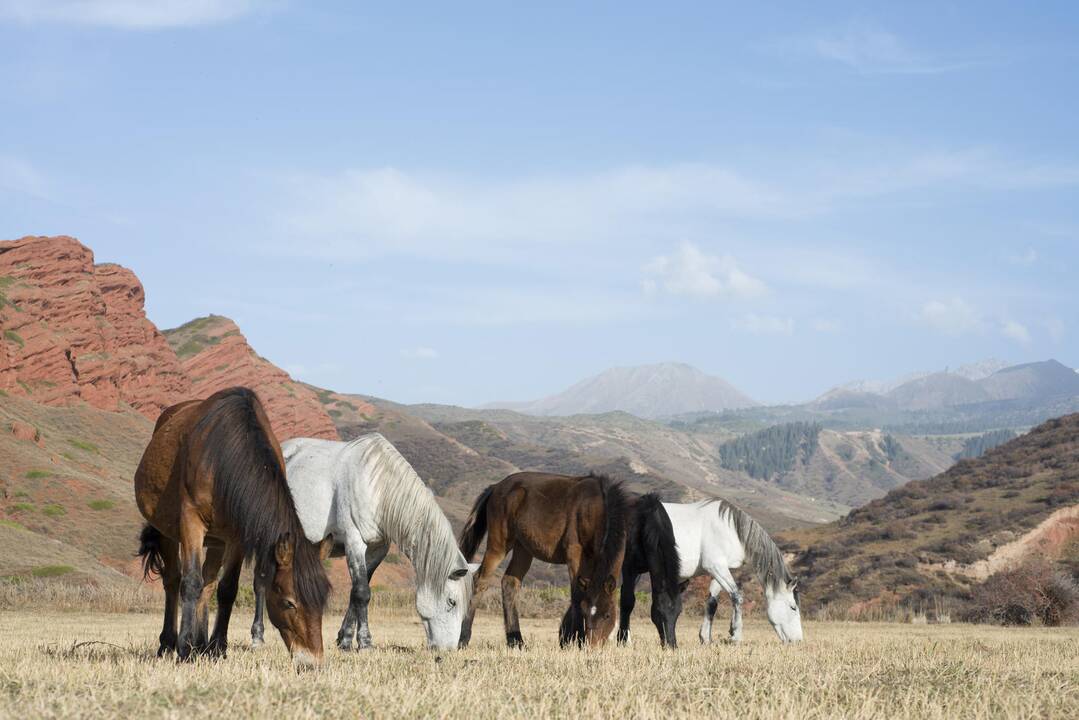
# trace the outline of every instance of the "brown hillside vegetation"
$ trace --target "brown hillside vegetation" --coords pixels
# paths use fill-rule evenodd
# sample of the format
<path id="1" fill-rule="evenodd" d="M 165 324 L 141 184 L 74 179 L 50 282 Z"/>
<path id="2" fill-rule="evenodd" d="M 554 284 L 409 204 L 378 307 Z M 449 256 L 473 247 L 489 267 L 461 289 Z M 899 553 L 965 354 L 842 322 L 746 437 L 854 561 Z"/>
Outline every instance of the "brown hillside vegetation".
<path id="1" fill-rule="evenodd" d="M 1079 415 L 1071 415 L 1043 423 L 1028 434 L 989 451 L 980 458 L 962 461 L 938 477 L 909 483 L 827 525 L 784 534 L 787 548 L 798 553 L 794 568 L 807 580 L 806 597 L 813 605 L 848 607 L 856 614 L 883 604 L 927 602 L 934 598 L 968 599 L 972 586 L 987 575 L 974 569 L 989 558 L 1008 558 L 993 569 L 1000 569 L 1033 555 L 1069 562 L 1076 556 L 1079 523 L 1073 522 L 1071 508 L 1079 503 Z M 1059 512 L 1049 532 L 1042 524 Z"/>

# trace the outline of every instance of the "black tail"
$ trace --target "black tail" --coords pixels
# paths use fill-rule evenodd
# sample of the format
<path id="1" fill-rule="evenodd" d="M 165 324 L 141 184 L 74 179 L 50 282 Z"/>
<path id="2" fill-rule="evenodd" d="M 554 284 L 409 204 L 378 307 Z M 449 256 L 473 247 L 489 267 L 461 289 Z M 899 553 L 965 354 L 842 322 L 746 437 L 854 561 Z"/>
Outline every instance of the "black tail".
<path id="1" fill-rule="evenodd" d="M 146 523 L 140 534 L 140 543 L 137 555 L 142 558 L 142 564 L 144 580 L 152 580 L 154 576 L 161 576 L 164 570 L 164 558 L 161 547 L 162 535 L 157 529 Z"/>
<path id="2" fill-rule="evenodd" d="M 468 562 L 471 562 L 480 544 L 487 532 L 487 504 L 496 485 L 493 484 L 484 489 L 475 502 L 471 512 L 462 530 L 459 541 L 459 547 Z"/>
<path id="3" fill-rule="evenodd" d="M 653 581 L 660 580 L 664 586 L 662 591 L 672 595 L 678 594 L 680 582 L 680 562 L 671 521 L 658 495 L 650 492 L 639 499 L 637 505 L 637 516 L 642 556 L 649 559 L 648 565 L 651 570 L 659 570 L 659 577 L 653 577 Z M 651 558 L 656 558 L 659 562 L 653 562 Z"/>

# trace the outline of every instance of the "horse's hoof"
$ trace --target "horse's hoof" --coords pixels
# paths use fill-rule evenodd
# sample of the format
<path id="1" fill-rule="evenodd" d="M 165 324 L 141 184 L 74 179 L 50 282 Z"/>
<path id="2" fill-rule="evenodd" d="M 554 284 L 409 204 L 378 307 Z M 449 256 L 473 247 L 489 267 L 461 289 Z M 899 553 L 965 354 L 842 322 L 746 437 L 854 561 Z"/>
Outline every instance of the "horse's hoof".
<path id="1" fill-rule="evenodd" d="M 520 632 L 507 633 L 506 638 L 508 647 L 515 649 L 524 649 L 524 643 L 523 638 Z"/>
<path id="2" fill-rule="evenodd" d="M 253 649 L 257 649 L 261 647 L 265 644 L 263 637 L 251 637 L 251 643 L 250 647 Z"/>
<path id="3" fill-rule="evenodd" d="M 351 641 L 339 641 L 337 644 L 338 649 L 344 652 L 349 652 L 353 649 Z"/>

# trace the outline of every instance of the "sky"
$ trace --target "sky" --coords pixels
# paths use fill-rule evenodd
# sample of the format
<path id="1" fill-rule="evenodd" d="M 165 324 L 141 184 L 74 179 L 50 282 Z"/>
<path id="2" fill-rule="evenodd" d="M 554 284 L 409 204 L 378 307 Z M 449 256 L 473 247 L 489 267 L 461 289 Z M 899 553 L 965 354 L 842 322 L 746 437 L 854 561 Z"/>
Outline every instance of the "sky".
<path id="1" fill-rule="evenodd" d="M 945 368 L 991 357 L 1016 362 L 1053 358 L 1079 366 L 1079 7 L 1074 3 L 791 3 L 749 8 L 746 3 L 372 3 L 284 0 L 0 0 L 0 238 L 67 233 L 92 248 L 98 261 L 130 266 L 146 286 L 148 316 L 163 329 L 212 312 L 234 318 L 257 351 L 305 382 L 407 402 L 479 403 L 543 397 L 609 367 L 679 360 L 726 379 L 762 403 L 804 401 L 839 383 Z"/>

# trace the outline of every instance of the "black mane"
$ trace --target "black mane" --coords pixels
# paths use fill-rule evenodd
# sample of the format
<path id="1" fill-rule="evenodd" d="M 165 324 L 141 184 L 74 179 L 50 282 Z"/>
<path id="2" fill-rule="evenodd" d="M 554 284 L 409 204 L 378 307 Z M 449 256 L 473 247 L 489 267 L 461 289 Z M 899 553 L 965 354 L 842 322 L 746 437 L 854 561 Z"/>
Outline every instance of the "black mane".
<path id="1" fill-rule="evenodd" d="M 593 581 L 590 592 L 597 592 L 602 588 L 607 577 L 615 575 L 613 569 L 620 554 L 624 553 L 628 510 L 628 500 L 620 482 L 615 482 L 604 476 L 590 475 L 598 483 L 604 509 L 604 531 L 597 548 L 598 553 L 594 563 Z"/>
<path id="2" fill-rule="evenodd" d="M 638 499 L 636 509 L 635 548 L 638 561 L 644 564 L 644 569 L 650 571 L 653 577 L 653 586 L 658 582 L 663 586 L 653 590 L 660 590 L 673 596 L 680 593 L 680 558 L 678 554 L 672 523 L 657 493 L 648 493 Z M 627 543 L 627 555 L 630 550 Z"/>
<path id="3" fill-rule="evenodd" d="M 201 439 L 201 454 L 188 460 L 199 463 L 201 471 L 213 473 L 215 506 L 224 508 L 229 523 L 239 532 L 246 559 L 254 557 L 259 573 L 275 567 L 275 550 L 278 540 L 288 534 L 294 542 L 293 573 L 298 600 L 306 607 L 324 608 L 330 587 L 316 547 L 306 540 L 286 481 L 285 470 L 274 447 L 271 430 L 260 421 L 261 404 L 256 394 L 248 388 L 236 387 L 218 392 L 207 401 L 212 403 L 193 430 L 192 437 Z"/>

